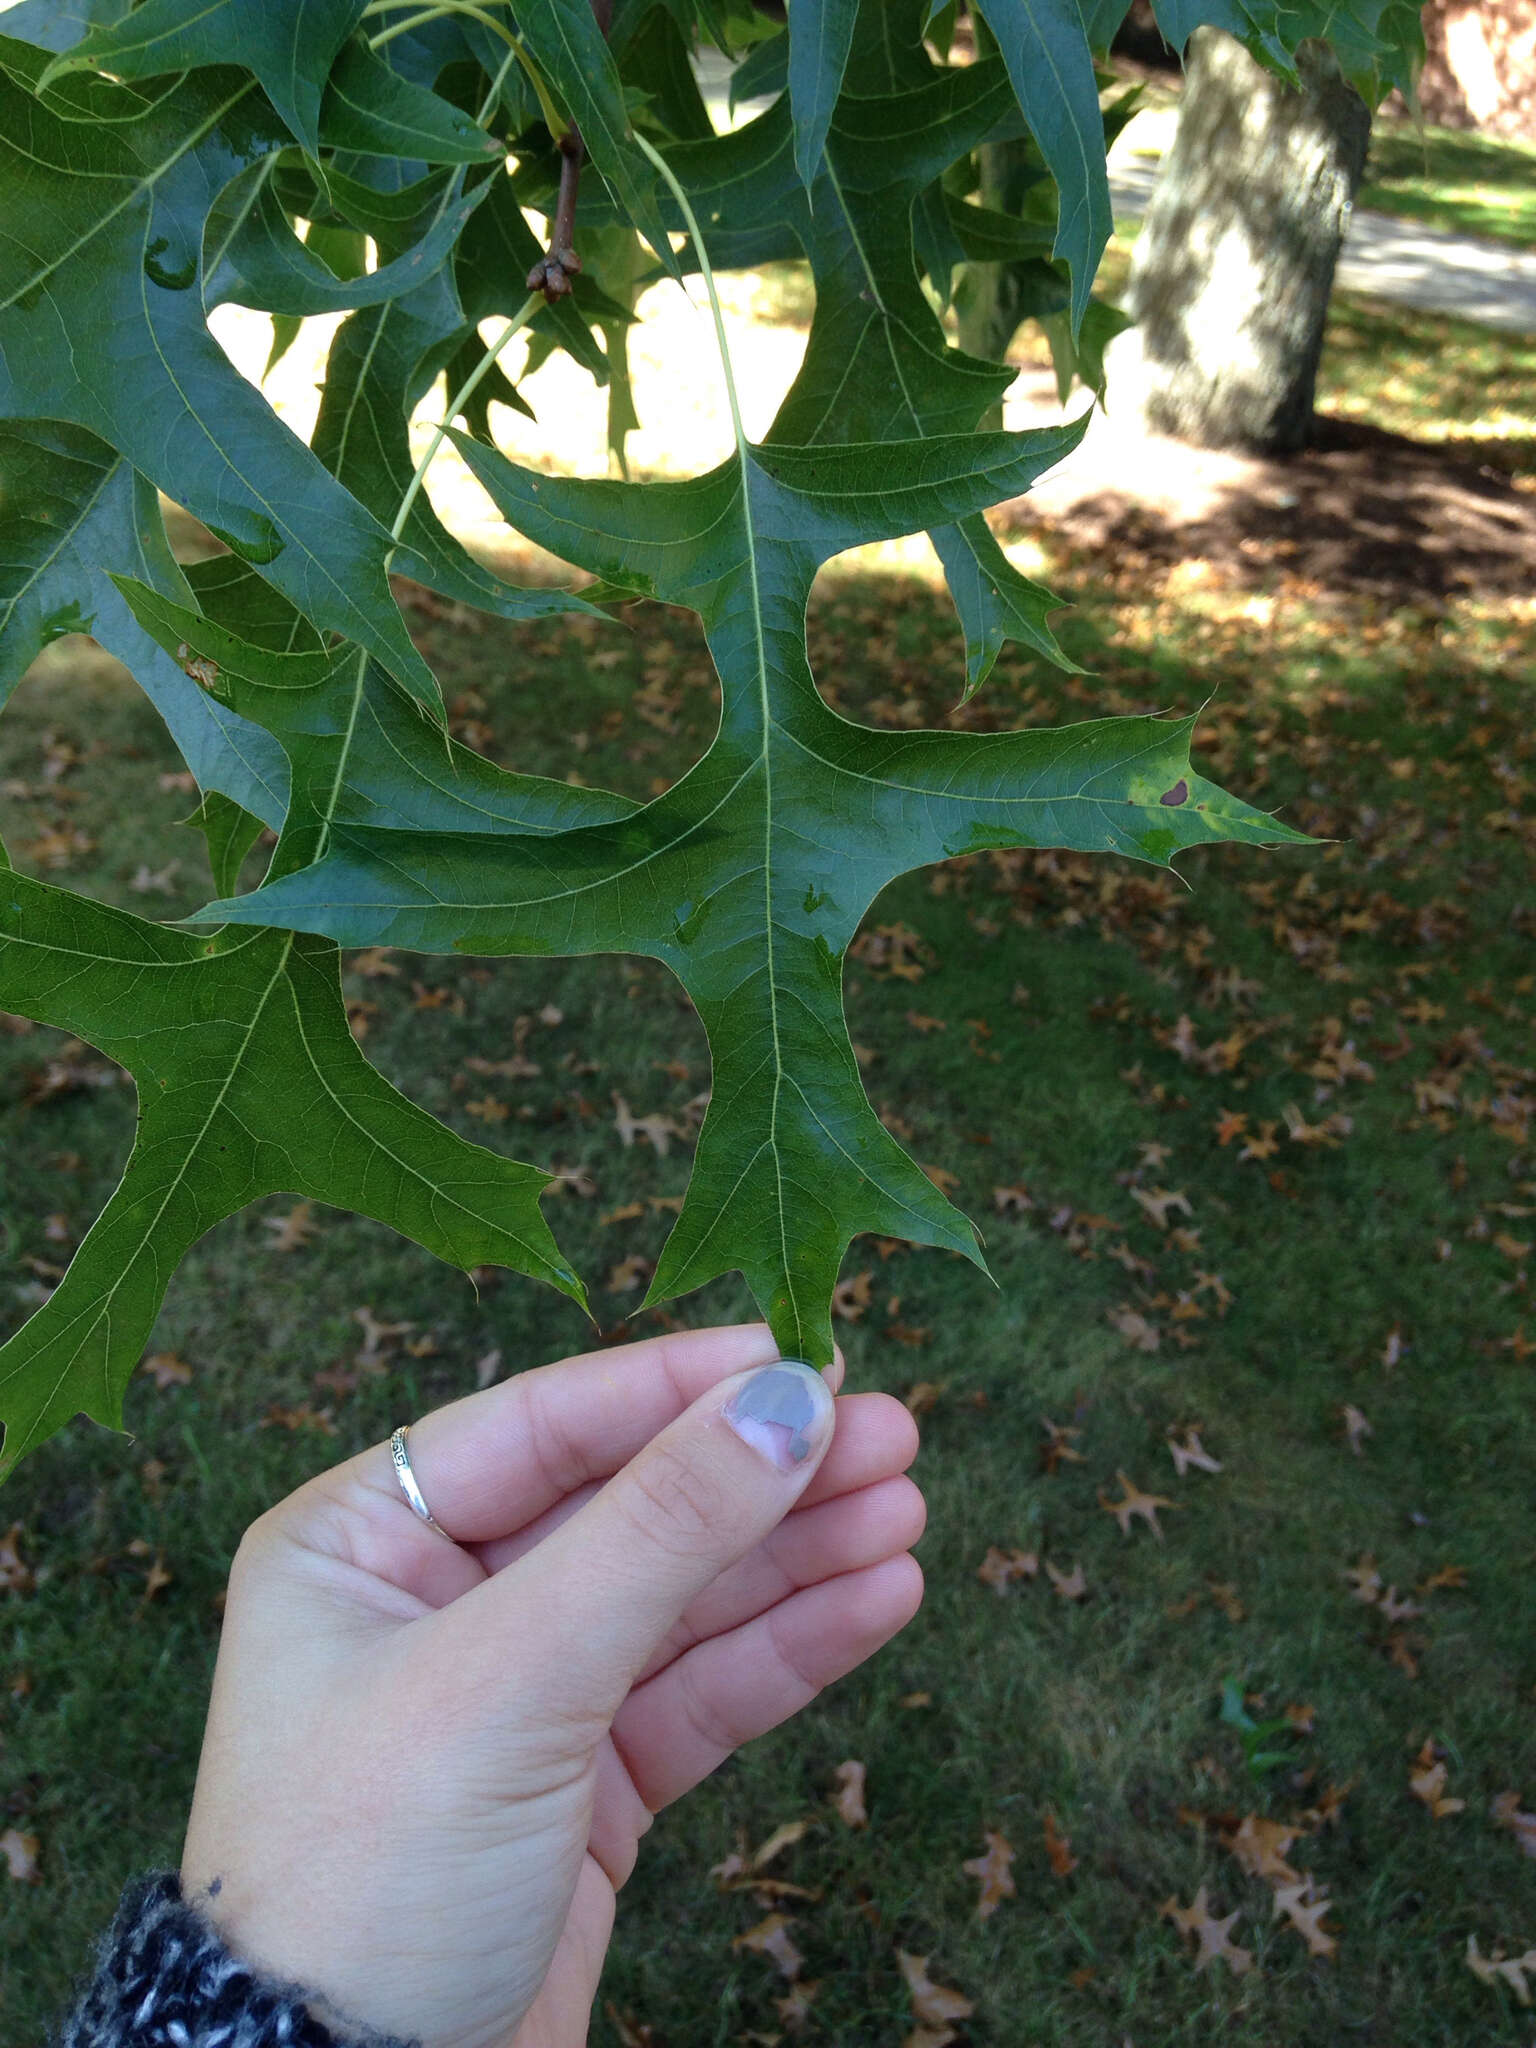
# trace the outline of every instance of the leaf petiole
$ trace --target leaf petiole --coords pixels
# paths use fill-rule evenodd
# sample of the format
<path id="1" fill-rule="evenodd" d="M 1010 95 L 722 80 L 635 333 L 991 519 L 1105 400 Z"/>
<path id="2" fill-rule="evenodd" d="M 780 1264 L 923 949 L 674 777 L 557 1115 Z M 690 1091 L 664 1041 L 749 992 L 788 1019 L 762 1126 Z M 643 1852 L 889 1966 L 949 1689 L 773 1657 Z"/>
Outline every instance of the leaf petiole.
<path id="1" fill-rule="evenodd" d="M 718 348 L 724 376 L 738 454 L 745 462 L 747 445 L 742 423 L 721 305 L 703 237 L 696 216 L 684 190 L 664 158 L 637 128 L 632 139 L 661 176 L 678 205 L 697 255 L 716 331 Z"/>
<path id="2" fill-rule="evenodd" d="M 454 418 L 460 414 L 496 361 L 507 342 L 526 325 L 543 301 L 543 293 L 532 293 L 509 321 L 503 332 L 488 349 L 477 366 L 464 381 L 446 406 L 443 420 L 438 423 L 426 448 L 416 465 L 391 528 L 391 541 L 399 542 L 430 465 L 447 434 Z M 393 554 L 393 547 L 385 559 L 386 574 Z"/>

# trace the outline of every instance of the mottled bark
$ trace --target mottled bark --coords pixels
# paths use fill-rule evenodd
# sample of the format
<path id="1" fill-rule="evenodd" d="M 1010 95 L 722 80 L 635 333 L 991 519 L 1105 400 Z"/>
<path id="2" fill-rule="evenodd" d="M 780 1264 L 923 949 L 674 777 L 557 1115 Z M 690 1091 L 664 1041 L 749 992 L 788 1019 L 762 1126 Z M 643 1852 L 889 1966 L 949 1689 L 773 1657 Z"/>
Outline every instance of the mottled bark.
<path id="1" fill-rule="evenodd" d="M 1164 162 L 1134 255 L 1127 305 L 1139 324 L 1143 408 L 1150 426 L 1200 445 L 1284 452 L 1305 446 L 1311 431 L 1316 374 L 1336 260 L 1366 156 L 1371 115 L 1323 44 L 1304 43 L 1297 58 L 1305 89 L 1297 93 L 1259 66 L 1232 37 L 1203 28 L 1190 41 L 1186 86 L 1173 146 Z"/>

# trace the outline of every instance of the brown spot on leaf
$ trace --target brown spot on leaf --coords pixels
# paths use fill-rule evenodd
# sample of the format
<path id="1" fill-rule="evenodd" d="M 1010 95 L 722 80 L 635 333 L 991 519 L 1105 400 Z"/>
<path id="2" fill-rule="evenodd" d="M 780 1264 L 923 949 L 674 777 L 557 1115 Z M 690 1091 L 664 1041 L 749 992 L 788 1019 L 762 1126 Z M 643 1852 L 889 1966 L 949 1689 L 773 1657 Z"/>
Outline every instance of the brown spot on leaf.
<path id="1" fill-rule="evenodd" d="M 1169 807 L 1178 807 L 1187 802 L 1189 793 L 1187 781 L 1182 778 L 1159 797 L 1159 804 Z"/>

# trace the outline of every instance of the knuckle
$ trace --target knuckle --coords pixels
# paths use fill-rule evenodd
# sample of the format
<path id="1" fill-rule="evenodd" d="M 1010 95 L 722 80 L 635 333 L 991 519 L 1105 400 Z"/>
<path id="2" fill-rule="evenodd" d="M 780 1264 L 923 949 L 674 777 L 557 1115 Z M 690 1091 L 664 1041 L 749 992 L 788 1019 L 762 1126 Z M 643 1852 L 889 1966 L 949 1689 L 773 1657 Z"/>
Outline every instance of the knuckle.
<path id="1" fill-rule="evenodd" d="M 686 1723 L 705 1752 L 722 1757 L 729 1755 L 749 1739 L 752 1731 L 737 1724 L 731 1716 L 722 1710 L 720 1702 L 711 1700 L 700 1686 L 694 1669 L 684 1660 L 678 1667 L 681 1680 L 679 1702 Z"/>
<path id="2" fill-rule="evenodd" d="M 653 1447 L 632 1471 L 625 1499 L 632 1516 L 648 1540 L 668 1552 L 694 1555 L 706 1544 L 723 1519 L 725 1501 L 721 1484 L 682 1452 L 662 1445 Z"/>

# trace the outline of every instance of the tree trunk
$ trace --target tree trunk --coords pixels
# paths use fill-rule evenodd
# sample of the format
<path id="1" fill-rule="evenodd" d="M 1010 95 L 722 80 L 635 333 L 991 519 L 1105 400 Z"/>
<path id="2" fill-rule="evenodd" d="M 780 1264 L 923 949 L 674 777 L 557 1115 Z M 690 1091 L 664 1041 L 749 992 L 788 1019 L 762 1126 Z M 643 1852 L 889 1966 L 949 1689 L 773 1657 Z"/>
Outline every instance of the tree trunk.
<path id="1" fill-rule="evenodd" d="M 1306 445 L 1311 432 L 1316 375 L 1337 255 L 1366 159 L 1371 115 L 1323 44 L 1303 43 L 1296 62 L 1306 88 L 1299 93 L 1274 78 L 1225 32 L 1200 28 L 1191 39 L 1184 96 L 1175 136 L 1135 248 L 1127 304 L 1139 327 L 1143 410 L 1151 427 L 1199 445 L 1284 453 Z"/>

